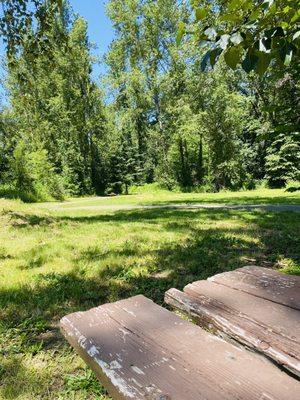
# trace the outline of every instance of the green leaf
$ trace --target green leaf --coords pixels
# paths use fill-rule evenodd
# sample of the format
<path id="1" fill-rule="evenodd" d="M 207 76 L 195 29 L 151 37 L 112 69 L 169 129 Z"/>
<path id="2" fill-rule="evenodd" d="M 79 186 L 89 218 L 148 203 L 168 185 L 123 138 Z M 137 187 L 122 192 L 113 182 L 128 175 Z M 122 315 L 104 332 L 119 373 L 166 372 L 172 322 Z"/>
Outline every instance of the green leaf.
<path id="1" fill-rule="evenodd" d="M 221 15 L 219 19 L 221 20 L 219 21 L 232 22 L 236 22 L 240 20 L 240 17 L 237 15 L 230 13 L 225 13 Z"/>
<path id="2" fill-rule="evenodd" d="M 204 33 L 200 33 L 198 36 L 198 39 L 201 41 L 208 41 L 209 40 L 208 36 Z"/>
<path id="3" fill-rule="evenodd" d="M 285 21 L 283 21 L 282 23 L 281 21 L 281 26 L 283 29 L 287 29 L 289 27 L 289 23 Z"/>
<path id="4" fill-rule="evenodd" d="M 196 20 L 199 21 L 205 18 L 208 14 L 208 9 L 206 8 L 197 8 L 196 11 Z"/>
<path id="5" fill-rule="evenodd" d="M 210 51 L 210 62 L 211 66 L 214 66 L 217 60 L 222 52 L 222 49 L 218 48 L 216 48 Z"/>
<path id="6" fill-rule="evenodd" d="M 228 10 L 231 11 L 235 10 L 236 9 L 240 6 L 240 0 L 231 0 L 228 6 Z"/>
<path id="7" fill-rule="evenodd" d="M 249 73 L 250 72 L 255 68 L 256 64 L 258 61 L 258 57 L 254 54 L 252 49 L 249 49 L 242 63 L 242 68 L 243 68 L 245 72 Z"/>
<path id="8" fill-rule="evenodd" d="M 282 45 L 279 51 L 279 55 L 281 60 L 285 66 L 289 66 L 291 62 L 293 53 L 293 49 L 294 49 L 293 45 L 292 45 L 288 43 L 284 43 L 283 47 Z"/>
<path id="9" fill-rule="evenodd" d="M 296 131 L 299 129 L 299 125 L 295 124 L 286 124 L 284 125 L 278 125 L 275 129 L 276 132 L 284 133 Z"/>
<path id="10" fill-rule="evenodd" d="M 297 21 L 300 17 L 300 12 L 298 9 L 297 13 L 296 11 L 294 15 L 291 19 L 292 24 L 293 23 Z"/>
<path id="11" fill-rule="evenodd" d="M 201 62 L 201 71 L 204 72 L 206 70 L 208 63 L 210 60 L 210 53 L 212 52 L 208 51 L 207 52 L 204 56 Z"/>
<path id="12" fill-rule="evenodd" d="M 270 54 L 260 51 L 256 53 L 258 59 L 257 63 L 255 67 L 255 71 L 262 77 L 269 66 L 271 59 L 271 58 Z"/>
<path id="13" fill-rule="evenodd" d="M 226 63 L 231 69 L 235 70 L 237 65 L 240 61 L 241 55 L 241 50 L 239 47 L 233 46 L 228 49 L 224 55 L 224 58 Z"/>
<path id="14" fill-rule="evenodd" d="M 253 8 L 254 7 L 253 0 L 246 0 L 246 1 L 244 0 L 243 9 L 249 11 L 251 11 Z"/>
<path id="15" fill-rule="evenodd" d="M 260 9 L 256 9 L 258 10 L 254 10 L 251 14 L 249 18 L 250 21 L 257 20 L 257 19 L 260 15 L 260 11 L 261 13 Z"/>
<path id="16" fill-rule="evenodd" d="M 192 8 L 196 10 L 196 8 L 200 7 L 199 6 L 199 0 L 191 0 L 191 4 Z"/>
<path id="17" fill-rule="evenodd" d="M 176 37 L 176 42 L 177 46 L 179 46 L 182 40 L 184 33 L 185 35 L 186 27 L 185 25 L 182 21 L 180 22 L 179 23 L 178 29 Z"/>
<path id="18" fill-rule="evenodd" d="M 275 14 L 277 9 L 276 3 L 273 3 L 269 8 L 268 13 L 271 14 Z"/>

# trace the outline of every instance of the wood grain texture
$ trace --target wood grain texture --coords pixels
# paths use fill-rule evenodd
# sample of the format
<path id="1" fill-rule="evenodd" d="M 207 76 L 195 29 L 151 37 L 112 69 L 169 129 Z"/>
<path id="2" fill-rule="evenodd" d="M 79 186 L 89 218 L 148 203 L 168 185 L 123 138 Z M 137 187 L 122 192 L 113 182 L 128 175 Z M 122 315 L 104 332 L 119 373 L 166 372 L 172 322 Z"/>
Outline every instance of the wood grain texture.
<path id="1" fill-rule="evenodd" d="M 209 281 L 241 291 L 245 292 L 254 296 L 263 298 L 295 309 L 300 310 L 300 276 L 294 276 L 286 275 L 276 271 L 265 268 L 254 266 L 248 266 L 236 270 L 219 274 L 218 274 L 208 279 Z"/>
<path id="2" fill-rule="evenodd" d="M 200 326 L 215 330 L 221 336 L 225 335 L 269 357 L 294 374 L 300 377 L 300 345 L 299 341 L 300 319 L 300 313 L 296 310 L 285 307 L 260 298 L 254 298 L 253 302 L 247 293 L 237 293 L 232 289 L 206 281 L 199 281 L 185 287 L 184 293 L 174 289 L 167 291 L 165 295 L 166 303 L 189 314 L 194 317 Z"/>
<path id="3" fill-rule="evenodd" d="M 240 349 L 186 321 L 142 296 L 138 296 L 92 309 L 88 311 L 75 313 L 61 319 L 61 329 L 67 339 L 91 366 L 114 399 L 190 400 L 296 400 L 300 392 L 300 383 L 270 363 L 245 350 Z"/>

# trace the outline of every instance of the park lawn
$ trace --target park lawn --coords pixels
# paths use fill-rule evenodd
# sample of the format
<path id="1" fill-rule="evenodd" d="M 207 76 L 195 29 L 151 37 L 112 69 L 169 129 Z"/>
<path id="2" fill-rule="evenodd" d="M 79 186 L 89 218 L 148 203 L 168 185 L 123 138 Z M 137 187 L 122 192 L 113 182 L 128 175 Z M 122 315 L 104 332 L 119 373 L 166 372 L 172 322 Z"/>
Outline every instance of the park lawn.
<path id="1" fill-rule="evenodd" d="M 278 268 L 288 273 L 300 274 L 300 213 L 235 210 L 148 209 L 108 210 L 54 207 L 57 203 L 37 204 L 26 204 L 16 201 L 0 200 L 0 399 L 94 399 L 107 400 L 105 393 L 90 370 L 68 345 L 59 333 L 58 321 L 65 314 L 141 293 L 162 305 L 164 292 L 171 287 L 183 288 L 189 282 L 252 263 L 264 266 Z M 103 204 L 156 204 L 162 202 L 201 202 L 205 201 L 216 202 L 241 202 L 244 196 L 245 204 L 256 203 L 261 199 L 263 203 L 282 203 L 299 204 L 299 195 L 270 190 L 219 194 L 214 195 L 143 193 L 126 197 L 72 199 L 68 203 L 74 204 L 84 202 L 92 205 Z"/>
<path id="2" fill-rule="evenodd" d="M 124 195 L 109 197 L 93 197 L 73 198 L 61 203 L 42 203 L 40 207 L 53 208 L 61 208 L 65 209 L 94 207 L 98 206 L 103 207 L 130 205 L 144 205 L 189 204 L 201 203 L 216 204 L 230 204 L 234 205 L 241 204 L 293 204 L 300 205 L 300 191 L 292 193 L 288 192 L 284 189 L 271 189 L 263 188 L 250 191 L 237 191 L 239 192 L 224 191 L 217 193 L 196 193 L 194 192 L 188 193 L 169 191 L 158 188 L 156 184 L 150 184 L 143 187 L 137 187 L 132 189 L 129 195 Z"/>

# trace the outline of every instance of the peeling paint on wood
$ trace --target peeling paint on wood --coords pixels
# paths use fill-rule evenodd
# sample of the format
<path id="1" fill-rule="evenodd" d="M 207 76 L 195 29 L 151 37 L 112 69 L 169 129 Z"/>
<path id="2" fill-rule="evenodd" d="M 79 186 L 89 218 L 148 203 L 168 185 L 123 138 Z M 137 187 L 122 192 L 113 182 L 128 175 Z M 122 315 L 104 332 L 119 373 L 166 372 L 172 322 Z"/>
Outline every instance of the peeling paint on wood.
<path id="1" fill-rule="evenodd" d="M 296 308 L 290 306 L 290 300 L 294 301 L 293 305 L 297 305 L 300 292 L 300 278 L 298 277 L 284 275 L 274 271 L 254 266 L 249 266 L 238 270 L 217 275 L 205 281 L 198 281 L 186 286 L 183 293 L 174 289 L 169 290 L 165 296 L 165 301 L 169 304 L 192 315 L 197 321 L 200 326 L 208 328 L 223 336 L 231 338 L 267 356 L 294 374 L 300 377 L 300 311 Z M 281 294 L 276 295 L 276 302 L 273 301 L 272 287 L 275 288 L 276 294 L 280 287 Z"/>
<path id="2" fill-rule="evenodd" d="M 133 399 L 166 400 L 257 400 L 268 397 L 276 400 L 295 400 L 300 391 L 300 383 L 269 363 L 249 352 L 238 348 L 206 332 L 192 323 L 181 320 L 179 317 L 142 296 L 137 296 L 133 298 L 101 306 L 82 313 L 71 314 L 61 320 L 61 328 L 66 338 L 92 368 L 114 399 L 119 400 Z"/>
<path id="3" fill-rule="evenodd" d="M 219 274 L 217 274 L 207 280 L 236 290 L 245 292 L 251 295 L 258 297 L 299 310 L 300 310 L 300 277 L 298 276 L 285 275 L 276 271 L 261 267 L 253 266 L 247 266 L 236 270 Z"/>

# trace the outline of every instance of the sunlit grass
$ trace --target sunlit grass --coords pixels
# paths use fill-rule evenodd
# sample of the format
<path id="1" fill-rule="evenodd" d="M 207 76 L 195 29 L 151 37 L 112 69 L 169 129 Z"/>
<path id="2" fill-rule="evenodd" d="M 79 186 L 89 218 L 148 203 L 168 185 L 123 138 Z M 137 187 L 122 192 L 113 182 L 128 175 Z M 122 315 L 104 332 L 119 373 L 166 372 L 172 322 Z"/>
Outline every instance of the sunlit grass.
<path id="1" fill-rule="evenodd" d="M 300 205 L 300 192 L 289 193 L 283 189 L 268 189 L 264 188 L 250 191 L 239 191 L 237 192 L 225 191 L 217 193 L 178 193 L 160 189 L 153 191 L 149 191 L 143 187 L 133 189 L 131 194 L 127 196 L 123 195 L 111 197 L 91 197 L 66 199 L 64 203 L 48 203 L 40 204 L 41 207 L 48 207 L 56 209 L 84 209 L 90 207 L 103 207 L 131 205 L 184 204 L 202 203 L 231 204 L 296 204 Z"/>
<path id="2" fill-rule="evenodd" d="M 55 209 L 52 204 L 25 204 L 15 201 L 0 200 L 0 399 L 107 399 L 103 390 L 90 371 L 61 337 L 58 327 L 58 321 L 63 315 L 78 310 L 84 310 L 96 305 L 141 293 L 162 305 L 164 292 L 171 287 L 181 288 L 189 282 L 252 263 L 282 269 L 289 273 L 300 273 L 299 260 L 299 239 L 300 213 L 226 210 L 169 210 L 165 209 L 111 210 Z M 76 199 L 71 202 L 105 202 L 109 205 L 119 201 L 125 205 L 125 198 L 104 199 Z M 277 195 L 282 199 L 285 193 L 274 191 L 268 196 L 271 203 Z M 171 194 L 174 201 L 180 201 L 185 196 L 195 196 L 199 195 Z M 141 194 L 145 201 L 154 201 L 149 194 Z M 166 200 L 155 193 L 156 202 Z M 133 199 L 136 203 L 140 201 L 132 195 L 126 199 Z M 241 192 L 229 196 L 240 198 Z M 294 196 L 294 202 L 298 202 L 298 197 Z M 263 200 L 268 195 L 264 191 Z"/>

